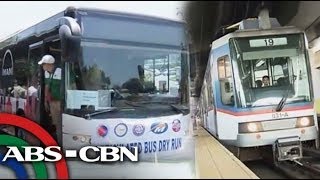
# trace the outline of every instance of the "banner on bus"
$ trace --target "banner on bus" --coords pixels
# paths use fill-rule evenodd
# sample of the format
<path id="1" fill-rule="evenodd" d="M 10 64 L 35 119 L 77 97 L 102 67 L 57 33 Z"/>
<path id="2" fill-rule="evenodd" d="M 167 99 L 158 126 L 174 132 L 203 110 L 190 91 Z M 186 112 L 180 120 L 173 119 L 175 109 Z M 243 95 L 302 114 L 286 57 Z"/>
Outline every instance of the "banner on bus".
<path id="1" fill-rule="evenodd" d="M 105 123 L 100 123 L 96 128 L 96 132 L 91 137 L 91 143 L 95 145 L 101 145 L 124 146 L 128 148 L 138 147 L 139 159 L 148 159 L 152 158 L 163 159 L 175 157 L 174 159 L 181 158 L 185 159 L 191 157 L 193 152 L 194 146 L 191 134 L 189 131 L 189 119 L 188 117 L 181 115 L 141 119 L 110 119 Z"/>

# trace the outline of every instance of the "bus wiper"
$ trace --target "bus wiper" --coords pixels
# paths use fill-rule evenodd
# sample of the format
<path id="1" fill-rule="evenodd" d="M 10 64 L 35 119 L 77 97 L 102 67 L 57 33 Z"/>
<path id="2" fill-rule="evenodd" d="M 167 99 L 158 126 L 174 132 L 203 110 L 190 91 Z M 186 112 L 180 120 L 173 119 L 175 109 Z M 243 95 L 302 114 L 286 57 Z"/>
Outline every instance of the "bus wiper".
<path id="1" fill-rule="evenodd" d="M 188 108 L 182 108 L 175 106 L 177 105 L 170 104 L 171 107 L 176 111 L 183 114 L 184 115 L 188 113 Z"/>
<path id="2" fill-rule="evenodd" d="M 288 97 L 290 90 L 289 92 L 290 86 L 287 87 L 289 87 L 284 95 L 278 104 L 275 110 L 277 111 L 275 112 L 278 112 L 282 110 Z"/>
<path id="3" fill-rule="evenodd" d="M 182 113 L 183 115 L 188 114 L 188 110 L 190 109 L 186 108 L 183 108 L 178 106 L 173 103 L 166 102 L 160 101 L 142 101 L 144 102 L 140 102 L 138 103 L 145 104 L 158 104 L 169 105 L 171 108 L 179 113 Z"/>
<path id="4" fill-rule="evenodd" d="M 106 113 L 111 112 L 113 112 L 119 110 L 117 107 L 108 107 L 110 108 L 106 109 L 92 113 L 87 113 L 89 114 L 84 115 L 85 118 L 89 120 L 89 118 L 90 120 L 92 116 L 96 116 L 97 115 Z"/>

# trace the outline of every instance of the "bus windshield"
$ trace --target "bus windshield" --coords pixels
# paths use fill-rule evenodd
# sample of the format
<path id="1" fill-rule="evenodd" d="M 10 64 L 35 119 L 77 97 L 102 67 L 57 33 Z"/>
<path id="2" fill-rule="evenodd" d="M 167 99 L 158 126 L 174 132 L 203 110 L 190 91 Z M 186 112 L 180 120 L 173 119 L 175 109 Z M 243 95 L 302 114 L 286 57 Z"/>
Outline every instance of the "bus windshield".
<path id="1" fill-rule="evenodd" d="M 237 103 L 241 107 L 252 107 L 272 105 L 277 105 L 286 96 L 286 103 L 290 103 L 311 101 L 310 84 L 310 78 L 306 56 L 303 34 L 291 34 L 289 35 L 264 36 L 256 37 L 234 38 L 230 39 L 232 55 L 234 62 Z"/>
<path id="2" fill-rule="evenodd" d="M 182 97 L 187 97 L 188 72 L 186 52 L 180 49 L 143 47 L 125 44 L 119 45 L 87 40 L 81 41 L 82 53 L 82 61 L 74 63 L 68 63 L 66 70 L 67 85 L 66 86 L 66 107 L 74 113 L 79 115 L 89 110 L 94 112 L 107 109 L 113 107 L 120 109 L 131 109 L 135 117 L 140 117 L 139 113 L 151 115 L 177 113 L 169 105 L 186 105 L 187 101 Z M 126 111 L 125 115 L 127 116 L 131 113 Z M 118 112 L 117 117 L 122 112 Z"/>

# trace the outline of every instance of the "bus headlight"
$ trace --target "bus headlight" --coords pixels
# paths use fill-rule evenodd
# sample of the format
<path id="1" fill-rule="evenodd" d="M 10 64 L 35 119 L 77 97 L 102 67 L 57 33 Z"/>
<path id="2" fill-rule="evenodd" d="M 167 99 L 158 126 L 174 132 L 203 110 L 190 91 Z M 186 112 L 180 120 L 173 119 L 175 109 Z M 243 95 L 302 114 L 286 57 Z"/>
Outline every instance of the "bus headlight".
<path id="1" fill-rule="evenodd" d="M 239 133 L 248 133 L 259 132 L 263 131 L 263 130 L 261 122 L 251 122 L 249 123 L 240 123 L 239 126 Z"/>
<path id="2" fill-rule="evenodd" d="M 314 124 L 313 117 L 299 117 L 298 119 L 297 117 L 296 127 L 299 127 L 297 128 L 302 127 L 313 126 Z"/>

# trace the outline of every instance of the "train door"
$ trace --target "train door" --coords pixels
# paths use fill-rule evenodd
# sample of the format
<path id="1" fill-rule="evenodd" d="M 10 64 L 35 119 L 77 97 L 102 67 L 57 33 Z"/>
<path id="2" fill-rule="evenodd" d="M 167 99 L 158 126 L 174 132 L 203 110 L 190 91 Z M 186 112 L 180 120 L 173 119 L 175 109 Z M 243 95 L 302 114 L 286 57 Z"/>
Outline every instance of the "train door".
<path id="1" fill-rule="evenodd" d="M 201 123 L 204 128 L 206 128 L 206 120 L 205 113 L 206 115 L 205 110 L 205 105 L 204 100 L 205 102 L 203 95 L 203 93 L 201 93 L 201 97 L 200 108 L 201 119 Z"/>
<path id="2" fill-rule="evenodd" d="M 210 109 L 209 110 L 210 103 L 209 94 L 208 87 L 209 89 L 208 84 L 208 82 L 206 82 L 206 85 L 204 91 L 205 91 L 204 95 L 205 94 L 206 103 L 205 107 L 206 113 L 206 117 L 207 127 L 209 131 L 211 128 L 210 124 L 211 124 L 212 119 L 210 119 L 209 115 L 210 111 L 209 113 Z"/>
<path id="3" fill-rule="evenodd" d="M 207 101 L 208 103 L 207 94 L 207 85 L 205 80 L 203 84 L 203 89 L 202 93 L 203 97 L 203 106 L 202 104 L 203 110 L 203 116 L 204 122 L 204 126 L 207 130 L 209 128 L 208 123 L 209 125 L 208 120 L 208 116 L 207 116 L 208 114 L 207 103 L 208 105 Z"/>
<path id="4" fill-rule="evenodd" d="M 319 90 L 320 86 L 320 83 L 318 83 L 320 80 L 320 51 L 316 51 L 315 53 L 308 53 L 313 55 L 314 56 L 310 57 L 311 61 L 310 59 L 312 69 L 311 69 L 313 81 L 313 88 L 315 103 L 315 107 L 317 114 L 319 120 L 320 118 L 320 94 Z"/>
<path id="5" fill-rule="evenodd" d="M 207 104 L 208 114 L 208 118 L 209 120 L 208 124 L 210 132 L 216 136 L 217 136 L 216 114 L 216 110 L 214 102 L 213 91 L 214 88 L 212 78 L 212 71 L 211 60 L 209 59 L 207 72 L 206 76 L 207 86 L 208 106 Z"/>
<path id="6" fill-rule="evenodd" d="M 231 67 L 231 62 L 228 54 L 224 53 L 220 53 L 220 55 L 216 57 L 216 64 L 218 81 L 215 88 L 216 94 L 215 98 L 217 106 L 217 108 L 223 111 L 227 111 L 232 112 L 235 108 L 235 100 L 233 86 L 233 79 Z M 237 124 L 227 119 L 231 117 L 230 116 L 223 113 L 217 117 L 217 125 L 219 128 L 217 132 L 219 136 L 219 138 L 226 139 L 227 139 L 231 138 L 228 130 L 235 129 L 237 128 Z"/>

